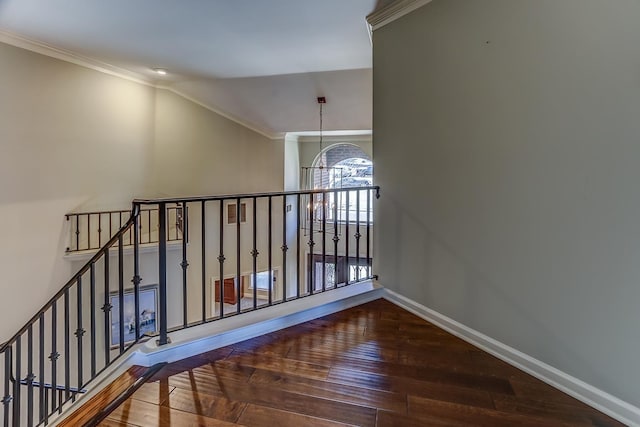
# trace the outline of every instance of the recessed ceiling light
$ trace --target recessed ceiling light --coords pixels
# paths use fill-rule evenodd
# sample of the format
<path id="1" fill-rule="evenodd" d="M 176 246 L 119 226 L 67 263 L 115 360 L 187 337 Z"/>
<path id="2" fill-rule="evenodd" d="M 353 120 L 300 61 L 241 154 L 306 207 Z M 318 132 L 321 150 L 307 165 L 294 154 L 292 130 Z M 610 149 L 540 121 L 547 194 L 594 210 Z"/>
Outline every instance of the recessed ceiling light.
<path id="1" fill-rule="evenodd" d="M 162 68 L 154 68 L 153 70 L 156 74 L 163 75 L 167 75 L 167 70 Z"/>

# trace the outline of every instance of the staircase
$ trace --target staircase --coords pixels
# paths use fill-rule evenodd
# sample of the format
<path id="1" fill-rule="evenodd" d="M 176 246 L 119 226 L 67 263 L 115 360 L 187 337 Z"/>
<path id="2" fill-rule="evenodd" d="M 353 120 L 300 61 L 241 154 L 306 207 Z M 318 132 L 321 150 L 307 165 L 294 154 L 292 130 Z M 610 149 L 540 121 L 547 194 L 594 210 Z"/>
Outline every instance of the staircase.
<path id="1" fill-rule="evenodd" d="M 142 340 L 154 339 L 159 347 L 169 343 L 173 332 L 340 288 L 372 278 L 373 205 L 379 194 L 379 187 L 372 187 L 164 199 L 134 200 L 131 211 L 91 212 L 67 215 L 73 235 L 67 252 L 89 253 L 90 259 L 12 338 L 0 346 L 1 426 L 48 425 L 65 415 L 64 410 L 91 388 L 94 380 Z"/>

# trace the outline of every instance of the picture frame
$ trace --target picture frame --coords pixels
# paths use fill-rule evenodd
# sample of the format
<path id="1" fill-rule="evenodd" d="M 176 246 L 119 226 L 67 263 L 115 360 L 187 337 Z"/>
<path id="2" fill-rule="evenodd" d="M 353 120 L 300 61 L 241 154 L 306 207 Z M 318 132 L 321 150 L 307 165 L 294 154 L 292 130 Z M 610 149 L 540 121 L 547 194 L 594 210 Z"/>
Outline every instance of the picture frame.
<path id="1" fill-rule="evenodd" d="M 158 332 L 157 316 L 158 308 L 158 284 L 140 286 L 139 290 L 140 328 L 140 336 L 147 334 L 153 334 Z M 124 332 L 124 341 L 125 345 L 135 341 L 135 303 L 134 288 L 124 290 L 124 319 L 125 323 Z M 119 291 L 114 291 L 109 293 L 111 308 L 111 331 L 110 344 L 112 349 L 117 348 L 120 344 L 120 316 Z"/>

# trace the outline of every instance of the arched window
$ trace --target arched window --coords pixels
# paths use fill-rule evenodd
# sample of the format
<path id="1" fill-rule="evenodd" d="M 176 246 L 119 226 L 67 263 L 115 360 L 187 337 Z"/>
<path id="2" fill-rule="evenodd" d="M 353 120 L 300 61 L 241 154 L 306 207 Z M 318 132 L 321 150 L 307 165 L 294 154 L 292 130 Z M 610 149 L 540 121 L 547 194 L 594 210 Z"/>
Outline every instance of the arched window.
<path id="1" fill-rule="evenodd" d="M 316 157 L 312 167 L 303 168 L 303 188 L 308 189 L 340 189 L 366 187 L 373 185 L 373 165 L 369 156 L 357 145 L 344 143 L 330 146 Z M 371 197 L 371 191 L 365 190 L 355 190 L 351 191 L 341 191 L 327 194 L 326 199 L 319 196 L 315 198 L 313 205 L 313 219 L 324 218 L 329 221 L 333 220 L 355 222 L 372 222 Z"/>
<path id="2" fill-rule="evenodd" d="M 317 156 L 311 168 L 304 168 L 303 185 L 305 189 L 325 189 L 359 187 L 369 186 L 373 184 L 373 165 L 371 159 L 358 145 L 342 143 L 344 144 L 336 144 L 329 147 Z"/>

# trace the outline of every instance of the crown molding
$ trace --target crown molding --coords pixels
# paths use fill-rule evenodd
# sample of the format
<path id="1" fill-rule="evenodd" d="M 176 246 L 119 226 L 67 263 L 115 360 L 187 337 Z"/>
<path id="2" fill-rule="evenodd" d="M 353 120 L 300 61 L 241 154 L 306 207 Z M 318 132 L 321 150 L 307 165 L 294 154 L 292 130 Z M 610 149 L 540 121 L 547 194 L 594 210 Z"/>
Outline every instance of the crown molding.
<path id="1" fill-rule="evenodd" d="M 431 2 L 433 0 L 396 0 L 396 1 L 372 13 L 365 18 L 371 27 L 371 31 L 374 31 L 425 5 Z"/>
<path id="2" fill-rule="evenodd" d="M 237 117 L 206 103 L 200 101 L 170 86 L 166 86 L 156 85 L 156 89 L 163 89 L 173 93 L 191 102 L 240 125 L 271 140 L 279 140 L 284 138 L 284 135 L 280 133 L 271 133 Z"/>
<path id="3" fill-rule="evenodd" d="M 42 42 L 30 39 L 4 30 L 0 30 L 0 42 L 30 51 L 46 56 L 51 57 L 99 72 L 158 89 L 163 89 L 168 90 L 192 102 L 267 138 L 271 140 L 276 140 L 284 138 L 281 134 L 276 134 L 268 132 L 223 111 L 211 105 L 206 104 L 183 93 L 171 87 L 157 84 L 156 82 L 144 75 L 134 72 L 88 57 L 63 49 L 52 46 Z"/>
<path id="4" fill-rule="evenodd" d="M 149 86 L 154 86 L 153 82 L 145 76 L 98 60 L 88 57 L 63 49 L 52 46 L 42 42 L 24 37 L 4 30 L 0 30 L 0 42 L 68 62 L 103 73 L 131 81 Z"/>

